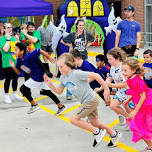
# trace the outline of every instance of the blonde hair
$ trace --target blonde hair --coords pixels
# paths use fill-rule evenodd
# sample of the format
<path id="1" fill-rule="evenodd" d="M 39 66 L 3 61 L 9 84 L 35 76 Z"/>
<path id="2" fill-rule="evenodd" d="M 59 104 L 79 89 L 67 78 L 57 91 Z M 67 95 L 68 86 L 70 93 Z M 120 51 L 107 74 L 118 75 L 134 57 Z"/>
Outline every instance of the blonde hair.
<path id="1" fill-rule="evenodd" d="M 26 24 L 25 24 L 21 24 L 20 29 L 23 30 L 28 27 L 27 26 Z"/>
<path id="2" fill-rule="evenodd" d="M 135 70 L 135 74 L 143 75 L 144 71 L 142 64 L 136 59 L 132 58 L 133 57 L 129 57 L 124 61 L 123 61 L 122 65 L 127 65 L 132 69 L 130 70 Z"/>
<path id="3" fill-rule="evenodd" d="M 127 58 L 127 54 L 120 48 L 113 48 L 106 53 L 112 56 L 116 59 L 118 59 L 122 62 Z"/>
<path id="4" fill-rule="evenodd" d="M 12 27 L 12 24 L 10 23 L 5 23 L 4 25 L 5 29 L 8 27 Z"/>
<path id="5" fill-rule="evenodd" d="M 69 67 L 72 69 L 76 69 L 76 66 L 74 58 L 72 54 L 70 53 L 63 53 L 58 59 L 58 61 L 63 60 L 64 60 L 64 63 Z"/>

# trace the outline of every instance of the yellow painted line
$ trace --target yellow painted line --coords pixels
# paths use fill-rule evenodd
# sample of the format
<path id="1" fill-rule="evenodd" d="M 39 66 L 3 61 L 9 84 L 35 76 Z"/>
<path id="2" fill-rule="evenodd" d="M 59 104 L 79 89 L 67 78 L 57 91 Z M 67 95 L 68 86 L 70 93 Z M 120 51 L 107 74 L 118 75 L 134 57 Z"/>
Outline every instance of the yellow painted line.
<path id="1" fill-rule="evenodd" d="M 92 52 L 88 51 L 88 56 L 90 56 L 94 57 L 99 54 L 104 54 L 102 53 Z M 52 53 L 51 57 L 55 57 L 54 53 L 53 55 Z"/>
<path id="2" fill-rule="evenodd" d="M 64 111 L 62 114 L 65 114 L 69 112 L 78 108 L 81 104 L 79 104 L 74 106 L 73 106 L 70 108 Z"/>
<path id="3" fill-rule="evenodd" d="M 127 152 L 139 152 L 139 151 L 122 143 L 120 142 L 118 142 L 117 145 L 118 148 L 122 149 Z M 52 110 L 51 110 L 48 108 L 41 105 L 39 105 L 41 109 L 45 110 L 47 112 L 52 114 L 53 115 L 56 113 Z M 55 116 L 63 120 L 68 123 L 70 123 L 70 122 L 69 118 L 62 115 L 58 115 L 60 116 Z M 107 141 L 105 142 L 110 142 L 110 140 L 111 138 L 107 136 L 104 136 L 103 140 Z M 91 135 L 92 133 L 86 130 L 84 130 L 90 133 Z"/>
<path id="4" fill-rule="evenodd" d="M 102 54 L 104 53 L 91 52 L 88 52 L 88 56 L 96 57 L 97 55 Z"/>
<path id="5" fill-rule="evenodd" d="M 41 97 L 34 99 L 34 101 L 38 101 L 49 97 L 47 96 L 41 96 Z"/>
<path id="6" fill-rule="evenodd" d="M 112 128 L 113 127 L 117 125 L 118 123 L 119 125 L 119 119 L 117 117 L 117 119 L 108 125 L 108 127 Z"/>
<path id="7" fill-rule="evenodd" d="M 118 142 L 117 145 L 118 148 L 122 149 L 127 152 L 139 152 L 139 151 L 122 143 L 120 142 Z M 53 115 L 55 114 L 55 111 L 52 110 L 44 106 L 39 104 L 40 108 L 45 111 Z M 62 115 L 58 115 L 60 116 L 55 116 L 65 121 L 66 122 L 70 123 L 70 122 L 69 118 Z M 64 114 L 79 107 L 81 105 L 79 104 L 77 105 L 72 107 L 66 110 L 63 114 Z M 114 126 L 119 123 L 119 121 L 117 118 L 116 120 L 108 125 L 110 128 Z M 103 141 L 104 139 L 107 143 L 108 142 L 110 141 L 110 137 L 106 136 L 104 136 Z M 37 100 L 44 99 L 46 96 L 41 97 L 34 100 Z M 1 88 L 5 88 L 4 87 L 1 83 L 0 86 Z M 30 102 L 25 98 L 23 99 L 27 102 Z M 92 133 L 86 130 L 84 131 L 86 131 L 92 134 Z M 55 81 L 57 82 L 56 79 Z"/>

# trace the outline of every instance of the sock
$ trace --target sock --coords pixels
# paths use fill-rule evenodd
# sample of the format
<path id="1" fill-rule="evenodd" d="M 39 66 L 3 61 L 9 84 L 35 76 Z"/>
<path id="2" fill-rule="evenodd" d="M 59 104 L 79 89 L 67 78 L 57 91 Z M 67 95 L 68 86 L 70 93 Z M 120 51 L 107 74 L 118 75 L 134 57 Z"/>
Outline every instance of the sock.
<path id="1" fill-rule="evenodd" d="M 115 130 L 113 134 L 111 137 L 115 137 L 117 134 L 117 132 Z"/>
<path id="2" fill-rule="evenodd" d="M 98 127 L 93 134 L 96 135 L 98 135 L 100 131 L 100 129 Z"/>

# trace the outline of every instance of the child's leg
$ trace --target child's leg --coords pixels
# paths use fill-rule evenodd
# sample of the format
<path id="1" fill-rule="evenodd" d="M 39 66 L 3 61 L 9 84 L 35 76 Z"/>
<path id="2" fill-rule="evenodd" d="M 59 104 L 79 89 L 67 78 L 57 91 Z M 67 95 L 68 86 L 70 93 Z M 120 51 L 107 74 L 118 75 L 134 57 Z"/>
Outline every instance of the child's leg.
<path id="1" fill-rule="evenodd" d="M 30 88 L 27 87 L 23 84 L 20 89 L 20 91 L 23 95 L 24 96 L 26 97 L 31 104 L 31 105 L 35 106 L 33 105 L 37 105 L 37 104 L 33 99 L 31 95 L 31 91 Z"/>
<path id="2" fill-rule="evenodd" d="M 114 111 L 118 114 L 120 114 L 127 118 L 128 116 L 129 118 L 129 114 L 123 110 L 123 107 L 122 109 L 120 105 L 122 104 L 116 99 L 113 99 L 111 103 L 110 104 L 110 109 Z"/>
<path id="3" fill-rule="evenodd" d="M 100 122 L 98 118 L 93 118 L 89 120 L 92 125 L 97 128 L 106 129 L 106 132 L 111 136 L 113 136 L 115 132 L 110 128 L 106 125 L 104 123 Z"/>
<path id="4" fill-rule="evenodd" d="M 144 141 L 147 145 L 148 147 L 146 148 L 152 148 L 152 141 L 148 141 L 144 139 Z"/>
<path id="5" fill-rule="evenodd" d="M 79 119 L 81 118 L 75 115 L 72 115 L 70 118 L 70 122 L 74 125 L 79 127 L 83 129 L 85 129 L 93 133 L 94 132 L 95 132 L 97 128 L 83 120 Z"/>
<path id="6" fill-rule="evenodd" d="M 57 104 L 58 108 L 57 112 L 54 114 L 58 115 L 62 113 L 65 109 L 65 107 L 59 100 L 56 95 L 52 92 L 50 91 L 52 90 L 49 90 L 41 89 L 40 93 L 41 95 L 45 95 L 49 97 Z"/>

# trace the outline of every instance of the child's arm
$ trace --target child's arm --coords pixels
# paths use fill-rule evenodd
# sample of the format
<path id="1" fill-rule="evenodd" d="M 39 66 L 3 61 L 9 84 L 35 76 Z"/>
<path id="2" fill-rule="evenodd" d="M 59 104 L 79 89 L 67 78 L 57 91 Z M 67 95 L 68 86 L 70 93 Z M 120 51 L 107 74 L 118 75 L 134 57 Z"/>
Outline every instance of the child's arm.
<path id="1" fill-rule="evenodd" d="M 43 75 L 45 83 L 56 93 L 58 94 L 62 94 L 64 90 L 64 88 L 54 86 L 52 82 L 51 82 L 49 78 L 45 73 L 44 76 Z"/>
<path id="2" fill-rule="evenodd" d="M 146 98 L 145 92 L 144 92 L 140 94 L 140 99 L 134 110 L 129 114 L 130 118 L 133 118 L 137 113 L 143 104 Z"/>
<path id="3" fill-rule="evenodd" d="M 116 84 L 117 83 L 112 83 L 108 81 L 107 80 L 107 85 L 112 88 L 126 88 L 127 87 L 127 83 L 125 82 L 118 83 Z"/>
<path id="4" fill-rule="evenodd" d="M 9 60 L 9 62 L 11 66 L 17 75 L 20 75 L 20 72 L 16 67 L 13 61 L 11 60 Z"/>
<path id="5" fill-rule="evenodd" d="M 93 79 L 97 81 L 102 87 L 104 90 L 104 95 L 105 101 L 110 101 L 110 91 L 107 85 L 99 74 L 91 72 L 89 72 L 88 77 L 88 79 Z"/>
<path id="6" fill-rule="evenodd" d="M 40 50 L 40 53 L 44 56 L 52 63 L 56 62 L 55 61 L 54 58 L 53 58 L 46 52 L 42 50 Z"/>

